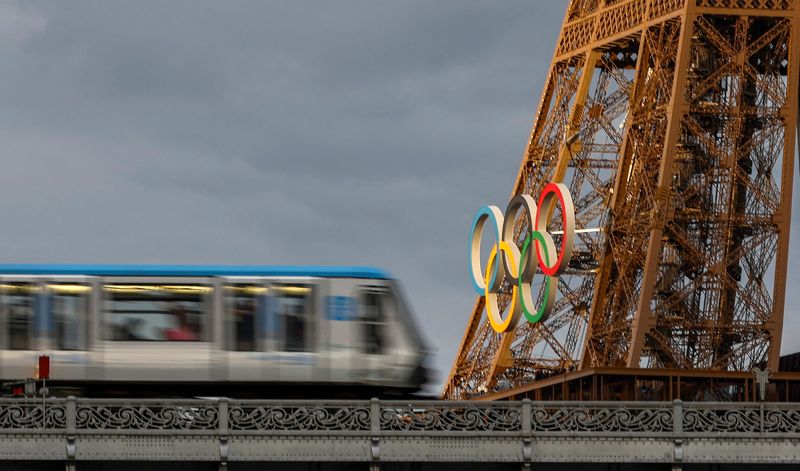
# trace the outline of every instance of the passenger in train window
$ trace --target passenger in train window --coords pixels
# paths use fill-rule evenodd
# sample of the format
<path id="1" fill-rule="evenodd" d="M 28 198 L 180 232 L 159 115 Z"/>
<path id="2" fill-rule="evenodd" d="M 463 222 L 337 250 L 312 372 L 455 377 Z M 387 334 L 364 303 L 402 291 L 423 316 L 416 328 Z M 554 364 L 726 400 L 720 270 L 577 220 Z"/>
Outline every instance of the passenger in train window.
<path id="1" fill-rule="evenodd" d="M 187 310 L 180 304 L 171 309 L 171 313 L 174 317 L 178 325 L 177 327 L 169 328 L 164 330 L 164 339 L 172 341 L 198 341 L 198 336 L 193 327 L 189 324 Z"/>
<path id="2" fill-rule="evenodd" d="M 143 285 L 112 284 L 104 286 L 107 296 L 104 309 L 108 320 L 107 324 L 111 327 L 109 334 L 111 340 L 132 341 L 200 341 L 208 300 L 207 294 L 212 291 L 208 287 L 192 285 Z"/>

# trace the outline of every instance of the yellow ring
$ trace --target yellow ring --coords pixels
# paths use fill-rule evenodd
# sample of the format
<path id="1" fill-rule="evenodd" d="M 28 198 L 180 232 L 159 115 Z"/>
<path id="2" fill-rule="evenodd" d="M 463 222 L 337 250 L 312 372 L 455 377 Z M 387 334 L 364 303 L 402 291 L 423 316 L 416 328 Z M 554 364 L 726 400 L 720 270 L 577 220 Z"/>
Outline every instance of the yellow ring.
<path id="1" fill-rule="evenodd" d="M 496 332 L 501 333 L 505 332 L 515 326 L 519 317 L 520 310 L 517 301 L 518 290 L 516 286 L 512 286 L 512 299 L 508 314 L 504 321 L 500 315 L 497 303 L 497 294 L 489 291 L 489 280 L 491 276 L 494 263 L 499 248 L 500 252 L 505 252 L 505 256 L 509 259 L 509 264 L 512 271 L 517 272 L 516 262 L 512 255 L 511 249 L 508 243 L 504 241 L 501 241 L 493 246 L 487 262 L 487 266 L 484 279 L 486 287 L 484 293 L 486 304 L 487 317 L 491 325 Z"/>

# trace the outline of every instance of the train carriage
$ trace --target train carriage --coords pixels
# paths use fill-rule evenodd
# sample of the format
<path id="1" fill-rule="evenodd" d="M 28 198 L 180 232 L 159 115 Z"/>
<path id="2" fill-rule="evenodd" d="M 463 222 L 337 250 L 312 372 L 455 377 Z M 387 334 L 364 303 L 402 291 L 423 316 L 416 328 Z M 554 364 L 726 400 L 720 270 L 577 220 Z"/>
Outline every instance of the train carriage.
<path id="1" fill-rule="evenodd" d="M 263 396 L 332 397 L 414 392 L 425 382 L 425 347 L 396 281 L 379 269 L 361 267 L 143 266 L 101 265 L 0 265 L 0 376 L 4 381 L 29 377 L 37 356 L 45 352 L 52 357 L 51 390 L 90 395 L 122 394 Z"/>

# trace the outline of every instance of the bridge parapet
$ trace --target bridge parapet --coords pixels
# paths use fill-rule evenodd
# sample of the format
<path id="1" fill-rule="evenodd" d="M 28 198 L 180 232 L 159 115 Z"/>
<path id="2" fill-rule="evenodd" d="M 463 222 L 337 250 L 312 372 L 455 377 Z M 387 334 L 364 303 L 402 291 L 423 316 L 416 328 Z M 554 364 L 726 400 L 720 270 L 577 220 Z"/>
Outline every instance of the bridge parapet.
<path id="1" fill-rule="evenodd" d="M 88 399 L 0 400 L 0 459 L 79 461 L 83 460 L 234 461 L 493 462 L 722 463 L 800 462 L 800 404 L 768 403 L 596 402 L 539 402 L 523 401 L 483 402 L 425 401 L 351 401 Z"/>

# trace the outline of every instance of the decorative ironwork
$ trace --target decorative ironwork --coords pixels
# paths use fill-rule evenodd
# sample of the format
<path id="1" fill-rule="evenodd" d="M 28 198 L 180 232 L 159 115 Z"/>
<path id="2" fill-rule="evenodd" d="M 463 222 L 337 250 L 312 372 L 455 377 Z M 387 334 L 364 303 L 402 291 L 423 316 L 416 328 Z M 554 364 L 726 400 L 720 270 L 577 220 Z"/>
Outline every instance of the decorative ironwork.
<path id="1" fill-rule="evenodd" d="M 40 400 L 36 402 L 23 401 L 25 402 L 6 402 L 0 403 L 0 429 L 61 429 L 65 427 L 66 410 L 63 404 L 51 404 L 43 403 Z"/>
<path id="2" fill-rule="evenodd" d="M 555 408 L 544 406 L 538 406 L 533 409 L 532 420 L 533 431 L 552 432 L 606 432 L 610 431 L 619 432 L 668 432 L 673 430 L 673 410 L 671 405 L 660 405 L 655 404 L 651 406 L 622 408 L 613 406 L 601 407 L 586 406 L 582 407 L 575 407 L 563 406 Z"/>
<path id="3" fill-rule="evenodd" d="M 0 400 L 0 434 L 31 430 L 62 433 L 67 430 L 91 434 L 103 432 L 137 434 L 165 431 L 216 434 L 280 434 L 285 432 L 333 435 L 442 433 L 459 432 L 492 433 L 496 432 L 521 433 L 527 430 L 541 435 L 586 433 L 611 436 L 637 434 L 657 436 L 669 432 L 708 436 L 737 436 L 741 434 L 776 434 L 800 437 L 800 404 L 786 403 L 620 402 L 509 401 L 485 402 L 463 401 L 345 401 L 327 402 L 299 401 L 159 400 L 121 401 L 70 398 L 66 399 L 48 399 L 46 403 L 12 400 Z"/>
<path id="4" fill-rule="evenodd" d="M 760 431 L 766 433 L 800 433 L 800 410 L 796 409 L 791 409 L 787 410 L 775 408 L 770 408 L 763 411 L 763 420 Z"/>
<path id="5" fill-rule="evenodd" d="M 107 429 L 126 430 L 212 430 L 218 428 L 218 411 L 216 405 L 207 403 L 165 404 L 150 403 L 130 404 L 106 403 L 92 403 L 84 404 L 82 400 L 76 411 L 76 429 L 103 430 Z"/>
<path id="6" fill-rule="evenodd" d="M 598 0 L 573 0 L 568 11 L 567 21 L 562 30 L 562 34 L 557 47 L 557 56 L 563 56 L 577 51 L 593 43 L 614 36 L 625 36 L 637 34 L 644 28 L 644 20 L 654 20 L 677 11 L 684 7 L 686 0 L 632 0 L 611 2 L 607 0 L 601 8 L 598 4 Z M 749 0 L 749 4 L 756 8 L 762 8 L 771 2 L 782 7 L 786 4 L 790 4 L 790 0 Z M 731 0 L 695 0 L 699 3 L 729 3 Z"/>
<path id="7" fill-rule="evenodd" d="M 561 41 L 558 48 L 558 54 L 560 55 L 565 53 L 582 47 L 589 43 L 594 33 L 595 25 L 595 21 L 594 17 L 589 19 L 580 21 L 565 28 Z"/>
<path id="8" fill-rule="evenodd" d="M 649 19 L 652 20 L 676 11 L 684 7 L 685 0 L 651 0 L 649 8 Z"/>
<path id="9" fill-rule="evenodd" d="M 746 9 L 759 9 L 782 10 L 786 10 L 791 9 L 794 5 L 794 0 L 696 0 L 697 6 L 708 7 Z"/>
<path id="10" fill-rule="evenodd" d="M 596 35 L 597 39 L 604 39 L 624 31 L 634 28 L 642 23 L 645 13 L 646 3 L 639 1 L 634 1 L 619 5 L 618 7 L 606 9 L 599 17 L 599 23 Z"/>
<path id="11" fill-rule="evenodd" d="M 758 409 L 727 409 L 720 410 L 716 409 L 690 409 L 685 411 L 683 418 L 683 426 L 685 431 L 690 432 L 756 432 L 760 431 L 760 414 Z"/>
<path id="12" fill-rule="evenodd" d="M 433 403 L 421 405 L 388 405 L 381 408 L 380 423 L 381 430 L 392 431 L 521 431 L 521 410 L 518 404 L 511 403 L 499 404 L 487 404 L 471 403 L 466 406 L 462 404 L 454 405 Z"/>
<path id="13" fill-rule="evenodd" d="M 370 410 L 368 405 L 358 404 L 342 404 L 338 405 L 320 404 L 297 405 L 284 403 L 272 404 L 243 403 L 231 406 L 228 413 L 230 430 L 288 431 L 370 431 Z"/>
<path id="14" fill-rule="evenodd" d="M 756 433 L 795 434 L 800 432 L 800 408 L 796 404 L 784 405 L 767 404 L 755 407 L 742 408 L 729 404 L 708 405 L 700 403 L 688 404 L 683 413 L 683 431 L 690 433 L 696 432 L 709 434 L 732 433 Z"/>

